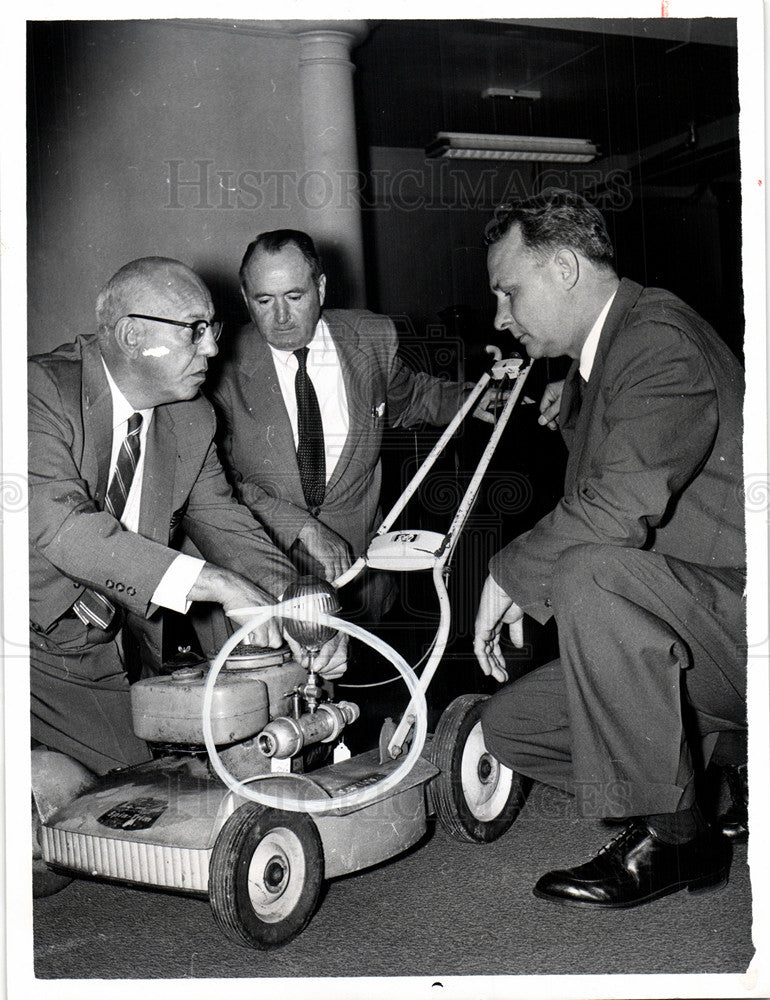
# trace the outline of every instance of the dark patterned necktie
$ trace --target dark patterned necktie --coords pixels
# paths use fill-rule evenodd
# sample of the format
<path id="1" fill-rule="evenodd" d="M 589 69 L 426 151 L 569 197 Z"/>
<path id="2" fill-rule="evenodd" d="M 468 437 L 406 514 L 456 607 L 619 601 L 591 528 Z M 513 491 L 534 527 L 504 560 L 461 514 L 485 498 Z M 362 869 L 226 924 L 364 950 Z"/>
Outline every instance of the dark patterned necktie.
<path id="1" fill-rule="evenodd" d="M 105 508 L 118 520 L 122 517 L 139 458 L 140 452 L 140 434 L 143 417 L 140 413 L 133 413 L 128 422 L 128 430 L 119 452 L 116 465 L 110 482 L 105 501 Z"/>
<path id="2" fill-rule="evenodd" d="M 306 346 L 293 352 L 298 361 L 298 368 L 295 378 L 295 388 L 298 416 L 298 433 L 297 458 L 301 483 L 306 503 L 311 512 L 316 511 L 323 504 L 326 488 L 326 474 L 323 429 L 320 409 L 315 391 L 306 367 L 309 348 Z"/>
<path id="3" fill-rule="evenodd" d="M 586 388 L 588 383 L 578 371 L 575 381 L 575 392 L 576 408 L 578 412 L 582 405 Z"/>

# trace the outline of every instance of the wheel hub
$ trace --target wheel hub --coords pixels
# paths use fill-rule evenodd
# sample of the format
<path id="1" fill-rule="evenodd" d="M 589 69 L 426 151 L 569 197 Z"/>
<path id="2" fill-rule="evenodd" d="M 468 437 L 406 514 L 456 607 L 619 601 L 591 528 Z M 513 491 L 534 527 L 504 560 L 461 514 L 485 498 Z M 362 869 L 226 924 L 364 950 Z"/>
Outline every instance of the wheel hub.
<path id="1" fill-rule="evenodd" d="M 487 784 L 496 779 L 494 773 L 496 768 L 497 762 L 492 759 L 488 753 L 484 753 L 479 760 L 477 771 L 480 783 Z"/>
<path id="2" fill-rule="evenodd" d="M 269 892 L 278 893 L 281 891 L 287 879 L 288 873 L 288 869 L 284 859 L 276 855 L 270 859 L 265 869 L 263 879 L 265 887 Z"/>
<path id="3" fill-rule="evenodd" d="M 489 822 L 495 819 L 505 807 L 512 786 L 513 776 L 510 770 L 501 766 L 497 760 L 487 749 L 484 742 L 481 723 L 477 722 L 468 735 L 462 754 L 460 773 L 463 794 L 469 810 L 476 819 L 482 822 Z"/>
<path id="4" fill-rule="evenodd" d="M 248 892 L 252 907 L 261 920 L 270 923 L 284 919 L 295 907 L 301 894 L 306 875 L 303 848 L 296 834 L 285 827 L 274 827 L 266 833 L 255 849 L 249 865 L 248 876 Z"/>

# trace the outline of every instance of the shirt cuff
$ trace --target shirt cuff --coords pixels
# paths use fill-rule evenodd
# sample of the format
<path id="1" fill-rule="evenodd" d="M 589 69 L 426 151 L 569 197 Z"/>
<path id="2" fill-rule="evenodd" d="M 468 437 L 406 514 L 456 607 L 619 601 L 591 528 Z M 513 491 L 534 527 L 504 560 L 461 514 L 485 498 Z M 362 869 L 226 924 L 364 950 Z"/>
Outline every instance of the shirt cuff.
<path id="1" fill-rule="evenodd" d="M 205 564 L 204 560 L 179 553 L 166 571 L 154 592 L 151 599 L 152 603 L 184 614 L 188 611 L 192 602 L 187 600 L 187 596 L 197 580 L 202 569 Z"/>

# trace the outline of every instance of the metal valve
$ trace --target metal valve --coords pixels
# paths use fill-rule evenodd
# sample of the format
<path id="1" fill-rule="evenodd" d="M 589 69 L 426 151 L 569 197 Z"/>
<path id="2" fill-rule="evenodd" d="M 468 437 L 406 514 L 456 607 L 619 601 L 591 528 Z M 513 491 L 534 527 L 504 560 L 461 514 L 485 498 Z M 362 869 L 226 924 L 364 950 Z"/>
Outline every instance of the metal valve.
<path id="1" fill-rule="evenodd" d="M 333 742 L 345 727 L 355 721 L 359 717 L 360 711 L 357 705 L 351 702 L 343 701 L 338 703 L 325 702 L 318 705 L 315 711 L 304 714 L 296 719 L 286 716 L 273 719 L 257 737 L 257 745 L 264 756 L 284 759 L 295 756 L 303 747 L 320 742 Z"/>

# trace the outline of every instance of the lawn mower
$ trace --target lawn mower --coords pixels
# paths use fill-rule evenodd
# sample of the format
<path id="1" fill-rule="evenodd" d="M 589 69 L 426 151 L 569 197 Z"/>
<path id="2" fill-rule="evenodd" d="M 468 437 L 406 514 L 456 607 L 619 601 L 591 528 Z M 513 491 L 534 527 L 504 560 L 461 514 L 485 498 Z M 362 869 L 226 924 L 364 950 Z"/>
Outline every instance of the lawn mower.
<path id="1" fill-rule="evenodd" d="M 365 554 L 331 585 L 303 578 L 274 607 L 241 609 L 250 619 L 232 634 L 210 665 L 193 663 L 131 685 L 133 729 L 153 749 L 154 759 L 96 777 L 79 764 L 53 751 L 35 750 L 32 755 L 34 890 L 40 896 L 59 889 L 74 877 L 92 877 L 173 890 L 208 897 L 217 924 L 232 942 L 262 950 L 284 944 L 301 932 L 315 912 L 324 880 L 363 869 L 406 851 L 424 836 L 430 812 L 455 839 L 489 843 L 507 831 L 523 803 L 523 780 L 487 753 L 479 720 L 484 694 L 463 694 L 446 708 L 432 736 L 428 735 L 425 693 L 445 652 L 451 629 L 451 608 L 446 582 L 453 551 L 531 366 L 517 359 L 499 360 L 480 379 L 379 528 Z M 440 609 L 439 625 L 420 677 L 384 640 L 337 616 L 336 592 L 365 568 L 388 571 L 431 571 Z M 343 732 L 360 715 L 357 704 L 334 698 L 334 687 L 315 670 L 316 651 L 339 629 L 374 650 L 397 668 L 411 697 L 398 723 L 384 720 L 376 748 L 351 756 Z M 496 388 L 499 406 L 491 435 L 447 533 L 390 529 L 460 425 L 488 388 Z M 307 653 L 307 668 L 292 660 L 288 649 L 256 649 L 248 644 L 250 631 L 271 616 L 278 616 L 285 630 Z"/>

